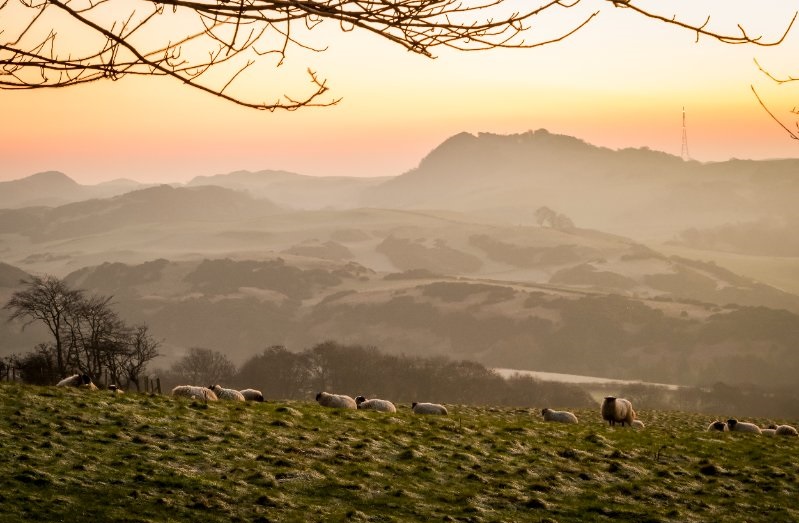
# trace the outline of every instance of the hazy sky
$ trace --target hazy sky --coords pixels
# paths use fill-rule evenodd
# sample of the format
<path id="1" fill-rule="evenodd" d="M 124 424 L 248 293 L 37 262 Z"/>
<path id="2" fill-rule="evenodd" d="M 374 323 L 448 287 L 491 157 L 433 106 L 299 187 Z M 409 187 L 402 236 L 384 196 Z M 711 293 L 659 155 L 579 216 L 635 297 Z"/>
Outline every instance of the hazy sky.
<path id="1" fill-rule="evenodd" d="M 192 177 L 240 170 L 282 169 L 310 175 L 397 175 L 417 165 L 420 159 L 441 141 L 458 132 L 516 133 L 543 128 L 613 148 L 645 146 L 675 154 L 680 154 L 682 106 L 687 110 L 689 149 L 693 158 L 702 161 L 748 158 L 799 157 L 799 147 L 759 107 L 749 88 L 754 83 L 776 114 L 784 115 L 799 103 L 799 86 L 774 84 L 755 68 L 754 57 L 778 75 L 799 75 L 799 24 L 779 48 L 727 45 L 680 30 L 607 5 L 601 0 L 587 0 L 555 19 L 542 18 L 528 38 L 554 35 L 594 10 L 602 10 L 591 24 L 564 42 L 536 49 L 459 53 L 440 49 L 435 60 L 415 55 L 369 34 L 341 33 L 333 23 L 312 34 L 316 44 L 330 46 L 324 54 L 291 49 L 285 66 L 262 68 L 251 80 L 251 88 L 280 93 L 305 87 L 305 69 L 310 66 L 329 82 L 333 95 L 343 98 L 338 106 L 271 113 L 239 107 L 164 79 L 126 79 L 58 90 L 0 91 L 0 180 L 11 180 L 46 170 L 60 170 L 83 184 L 125 177 L 145 182 L 186 181 Z M 799 0 L 646 2 L 668 15 L 679 13 L 692 22 L 711 14 L 711 27 L 732 33 L 740 22 L 750 34 L 777 39 L 799 6 Z"/>

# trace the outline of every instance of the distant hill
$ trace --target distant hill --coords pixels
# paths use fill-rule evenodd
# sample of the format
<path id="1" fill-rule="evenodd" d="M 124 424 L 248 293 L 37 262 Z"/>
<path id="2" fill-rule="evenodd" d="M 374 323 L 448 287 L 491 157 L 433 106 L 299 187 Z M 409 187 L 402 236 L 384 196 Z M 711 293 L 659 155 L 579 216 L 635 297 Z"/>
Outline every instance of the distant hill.
<path id="1" fill-rule="evenodd" d="M 42 206 L 53 207 L 94 198 L 106 198 L 148 186 L 132 180 L 119 179 L 95 185 L 80 185 L 63 173 L 56 171 L 49 171 L 32 175 L 25 178 L 0 183 L 0 209 L 16 209 L 25 207 Z"/>
<path id="2" fill-rule="evenodd" d="M 0 287 L 11 288 L 17 288 L 21 280 L 26 280 L 31 276 L 26 272 L 18 268 L 3 262 L 0 262 Z"/>
<path id="3" fill-rule="evenodd" d="M 72 238 L 145 225 L 152 226 L 173 226 L 185 222 L 220 222 L 251 219 L 268 215 L 277 211 L 278 207 L 265 200 L 256 200 L 245 194 L 218 187 L 174 188 L 166 184 L 127 193 L 112 198 L 88 200 L 52 208 L 30 208 L 14 210 L 0 210 L 3 223 L 0 227 L 0 232 L 12 232 L 28 236 L 38 242 L 49 240 Z"/>
<path id="4" fill-rule="evenodd" d="M 555 134 L 540 130 L 511 135 L 461 133 L 447 140 L 430 152 L 415 169 L 385 182 L 365 193 L 365 203 L 372 206 L 414 209 L 447 209 L 475 213 L 513 223 L 532 223 L 534 209 L 547 206 L 567 215 L 580 227 L 602 230 L 640 239 L 669 239 L 684 229 L 717 227 L 731 222 L 748 221 L 797 213 L 791 195 L 799 194 L 799 160 L 732 161 L 712 163 L 686 162 L 675 156 L 645 148 L 613 150 L 592 145 L 573 137 Z"/>
<path id="5" fill-rule="evenodd" d="M 296 209 L 343 209 L 361 206 L 363 192 L 390 178 L 386 177 L 314 177 L 283 171 L 264 170 L 256 172 L 242 171 L 212 176 L 199 176 L 192 179 L 186 186 L 214 185 L 247 192 L 255 198 L 265 198 L 281 206 Z"/>

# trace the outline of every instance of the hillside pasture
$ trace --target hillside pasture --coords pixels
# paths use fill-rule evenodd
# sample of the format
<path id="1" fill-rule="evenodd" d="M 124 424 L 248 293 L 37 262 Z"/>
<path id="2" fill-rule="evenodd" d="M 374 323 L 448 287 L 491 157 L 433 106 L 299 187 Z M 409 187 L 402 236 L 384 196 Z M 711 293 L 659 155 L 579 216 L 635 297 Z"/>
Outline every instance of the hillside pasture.
<path id="1" fill-rule="evenodd" d="M 325 409 L 313 402 L 201 403 L 168 397 L 35 387 L 0 383 L 0 485 L 1 521 L 126 521 L 130 522 L 405 521 L 771 521 L 799 521 L 798 439 L 704 432 L 711 417 L 675 412 L 640 412 L 648 428 L 641 431 L 603 425 L 597 409 L 575 411 L 581 422 L 577 426 L 542 422 L 539 409 L 450 406 L 450 417 L 414 416 L 406 404 L 395 414 Z M 746 420 L 765 424 L 776 420 Z"/>

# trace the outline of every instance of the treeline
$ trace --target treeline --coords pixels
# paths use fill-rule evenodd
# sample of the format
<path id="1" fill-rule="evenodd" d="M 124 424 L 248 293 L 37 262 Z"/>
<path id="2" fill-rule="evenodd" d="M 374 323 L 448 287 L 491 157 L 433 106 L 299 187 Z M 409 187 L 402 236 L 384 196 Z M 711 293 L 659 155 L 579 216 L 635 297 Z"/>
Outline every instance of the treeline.
<path id="1" fill-rule="evenodd" d="M 51 340 L 38 345 L 30 352 L 3 358 L 0 371 L 4 371 L 6 379 L 10 376 L 32 384 L 47 385 L 55 383 L 64 377 L 76 373 L 86 374 L 93 380 L 138 387 L 140 378 L 146 370 L 147 364 L 158 355 L 159 342 L 152 337 L 146 324 L 127 325 L 112 308 L 112 297 L 96 294 L 88 295 L 84 291 L 70 288 L 64 281 L 52 276 L 35 276 L 23 281 L 24 289 L 15 292 L 4 306 L 9 312 L 9 320 L 20 320 L 26 326 L 36 322 L 43 324 L 51 336 Z"/>
<path id="2" fill-rule="evenodd" d="M 219 353 L 205 349 L 193 349 L 167 371 L 159 374 L 163 387 L 170 388 L 179 384 L 210 385 L 216 383 L 235 388 L 255 388 L 261 390 L 267 399 L 313 399 L 318 391 L 322 391 L 382 398 L 401 403 L 428 401 L 458 404 L 531 407 L 589 407 L 597 404 L 585 391 L 574 385 L 539 381 L 527 376 L 517 376 L 507 379 L 478 363 L 467 361 L 454 361 L 439 357 L 428 358 L 384 354 L 374 347 L 342 344 L 328 341 L 299 352 L 292 352 L 282 346 L 272 346 L 255 355 L 234 371 L 232 365 L 219 361 Z M 201 373 L 203 368 L 210 369 L 208 374 Z M 204 359 L 207 365 L 197 364 Z"/>

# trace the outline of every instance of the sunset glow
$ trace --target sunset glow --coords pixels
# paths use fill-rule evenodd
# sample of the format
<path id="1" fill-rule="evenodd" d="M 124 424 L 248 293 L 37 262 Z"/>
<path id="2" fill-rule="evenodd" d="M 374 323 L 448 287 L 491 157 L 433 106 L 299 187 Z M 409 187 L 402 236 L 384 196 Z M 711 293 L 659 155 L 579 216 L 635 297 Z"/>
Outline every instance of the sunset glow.
<path id="1" fill-rule="evenodd" d="M 682 106 L 686 108 L 691 155 L 699 161 L 799 156 L 799 147 L 759 106 L 749 86 L 753 83 L 775 113 L 790 120 L 788 111 L 799 103 L 799 88 L 777 85 L 757 70 L 755 58 L 779 75 L 797 74 L 796 53 L 799 31 L 796 27 L 781 46 L 773 48 L 725 45 L 704 37 L 696 44 L 695 35 L 597 2 L 587 2 L 583 10 L 602 9 L 598 17 L 584 29 L 563 42 L 531 50 L 505 50 L 476 53 L 440 52 L 436 60 L 417 56 L 372 36 L 325 29 L 314 38 L 330 48 L 322 54 L 290 49 L 286 63 L 276 70 L 270 62 L 246 88 L 279 87 L 290 93 L 307 88 L 306 66 L 319 72 L 342 102 L 331 108 L 308 108 L 292 113 L 271 113 L 242 108 L 164 79 L 126 79 L 57 90 L 0 91 L 2 161 L 0 180 L 18 179 L 43 170 L 60 170 L 83 184 L 125 177 L 145 182 L 186 181 L 192 177 L 241 170 L 281 169 L 312 175 L 391 176 L 415 167 L 424 155 L 448 137 L 459 132 L 517 133 L 542 128 L 610 148 L 645 147 L 680 154 Z M 700 2 L 703 7 L 685 7 L 696 2 L 664 2 L 664 13 L 678 12 L 695 21 L 711 13 L 715 28 L 728 29 L 738 22 L 767 38 L 779 38 L 797 7 L 797 2 L 767 2 L 748 7 L 746 2 Z"/>

